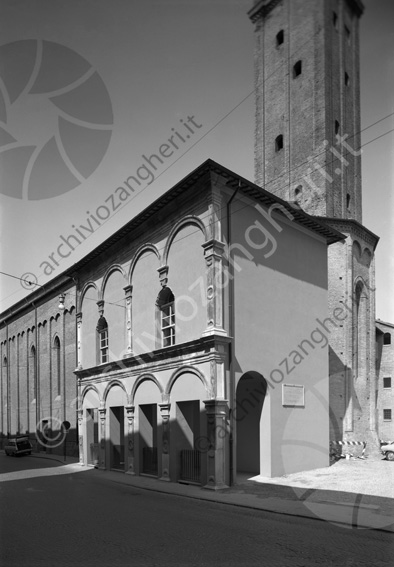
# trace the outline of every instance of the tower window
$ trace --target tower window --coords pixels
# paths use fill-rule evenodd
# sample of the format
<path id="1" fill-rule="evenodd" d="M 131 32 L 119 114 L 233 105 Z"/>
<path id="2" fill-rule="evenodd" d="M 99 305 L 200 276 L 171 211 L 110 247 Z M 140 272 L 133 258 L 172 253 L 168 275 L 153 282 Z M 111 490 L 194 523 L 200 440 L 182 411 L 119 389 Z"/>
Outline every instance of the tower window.
<path id="1" fill-rule="evenodd" d="M 347 193 L 346 198 L 346 205 L 348 210 L 350 206 L 350 199 L 351 201 L 350 195 L 351 194 Z"/>
<path id="2" fill-rule="evenodd" d="M 384 333 L 383 344 L 386 345 L 391 345 L 391 334 L 387 332 L 388 333 Z"/>
<path id="3" fill-rule="evenodd" d="M 388 389 L 392 388 L 391 387 L 391 377 L 383 377 L 383 388 Z"/>
<path id="4" fill-rule="evenodd" d="M 283 149 L 283 135 L 280 135 L 276 137 L 275 142 L 275 151 L 277 152 Z"/>
<path id="5" fill-rule="evenodd" d="M 350 34 L 351 36 L 349 28 L 345 25 L 344 27 L 345 35 L 346 38 L 348 43 L 350 44 Z"/>
<path id="6" fill-rule="evenodd" d="M 349 86 L 350 82 L 350 80 L 349 76 L 347 72 L 345 72 L 345 77 L 344 82 L 345 80 L 345 86 Z"/>
<path id="7" fill-rule="evenodd" d="M 338 121 L 336 119 L 335 124 L 335 134 L 338 134 L 339 133 L 340 125 Z"/>
<path id="8" fill-rule="evenodd" d="M 383 409 L 383 420 L 386 421 L 391 421 L 392 419 L 392 410 L 390 409 Z"/>
<path id="9" fill-rule="evenodd" d="M 337 29 L 338 29 L 338 17 L 336 13 L 337 12 L 333 12 L 333 17 L 332 19 L 334 28 Z"/>
<path id="10" fill-rule="evenodd" d="M 284 30 L 281 30 L 277 33 L 276 38 L 276 45 L 279 46 L 283 44 L 284 40 Z"/>
<path id="11" fill-rule="evenodd" d="M 296 62 L 293 68 L 293 78 L 295 78 L 299 76 L 302 72 L 302 61 L 300 60 Z"/>

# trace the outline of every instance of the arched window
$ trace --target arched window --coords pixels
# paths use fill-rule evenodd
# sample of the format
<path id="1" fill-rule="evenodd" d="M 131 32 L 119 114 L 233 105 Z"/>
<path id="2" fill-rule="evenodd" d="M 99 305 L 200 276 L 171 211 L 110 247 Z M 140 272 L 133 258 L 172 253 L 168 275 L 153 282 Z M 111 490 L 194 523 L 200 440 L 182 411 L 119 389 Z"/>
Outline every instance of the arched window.
<path id="1" fill-rule="evenodd" d="M 101 315 L 98 322 L 96 329 L 97 329 L 98 341 L 98 363 L 100 364 L 105 363 L 109 361 L 109 344 L 108 329 L 108 325 L 105 317 Z"/>
<path id="2" fill-rule="evenodd" d="M 391 335 L 388 331 L 387 333 L 384 333 L 383 342 L 384 345 L 391 345 Z"/>
<path id="3" fill-rule="evenodd" d="M 296 62 L 293 68 L 293 78 L 295 78 L 299 76 L 302 72 L 302 61 L 300 60 Z"/>
<path id="4" fill-rule="evenodd" d="M 33 399 L 37 401 L 38 395 L 37 371 L 36 358 L 36 348 L 32 345 L 30 352 L 31 364 L 33 380 Z"/>
<path id="5" fill-rule="evenodd" d="M 283 44 L 284 40 L 284 30 L 281 30 L 277 33 L 276 38 L 276 45 L 279 46 Z"/>
<path id="6" fill-rule="evenodd" d="M 54 382 L 56 385 L 56 395 L 59 396 L 61 395 L 61 368 L 60 345 L 60 339 L 56 336 L 53 343 L 54 359 L 53 369 L 54 373 Z"/>
<path id="7" fill-rule="evenodd" d="M 161 280 L 162 288 L 159 293 L 156 301 L 156 305 L 159 309 L 161 314 L 161 330 L 162 346 L 165 347 L 175 345 L 175 306 L 174 304 L 175 300 L 173 292 L 167 285 L 167 279 Z"/>
<path id="8" fill-rule="evenodd" d="M 277 152 L 283 149 L 283 135 L 280 135 L 276 137 L 275 142 L 275 151 Z"/>

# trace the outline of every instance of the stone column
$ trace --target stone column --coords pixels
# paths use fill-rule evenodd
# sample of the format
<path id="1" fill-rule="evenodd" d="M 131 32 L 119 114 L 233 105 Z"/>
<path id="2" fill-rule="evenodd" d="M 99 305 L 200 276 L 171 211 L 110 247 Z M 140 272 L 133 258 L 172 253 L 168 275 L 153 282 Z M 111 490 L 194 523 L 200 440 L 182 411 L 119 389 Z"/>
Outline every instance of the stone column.
<path id="1" fill-rule="evenodd" d="M 208 441 L 207 462 L 207 483 L 204 488 L 215 490 L 223 489 L 228 487 L 229 451 L 229 430 L 227 422 L 228 412 L 228 404 L 227 400 L 209 400 L 204 401 L 207 417 L 207 437 Z"/>
<path id="2" fill-rule="evenodd" d="M 77 329 L 77 369 L 79 370 L 83 368 L 82 365 L 82 346 L 81 342 L 82 330 L 82 312 L 80 312 L 76 314 Z"/>
<path id="3" fill-rule="evenodd" d="M 106 408 L 100 406 L 99 411 L 100 422 L 99 433 L 99 469 L 106 470 L 106 430 L 105 432 L 106 426 Z"/>
<path id="4" fill-rule="evenodd" d="M 225 246 L 222 242 L 212 239 L 202 245 L 204 249 L 204 254 L 206 262 L 206 270 L 207 288 L 206 292 L 207 304 L 207 327 L 202 336 L 215 334 L 227 336 L 227 332 L 223 329 L 223 289 L 227 283 L 222 279 L 226 276 L 223 271 L 223 254 Z"/>
<path id="5" fill-rule="evenodd" d="M 170 481 L 170 415 L 170 403 L 160 403 L 159 406 L 161 415 L 162 423 L 162 475 L 159 479 L 165 481 Z"/>
<path id="6" fill-rule="evenodd" d="M 132 333 L 132 287 L 133 286 L 129 285 L 124 288 L 126 300 L 126 352 L 124 357 L 128 357 L 133 356 Z"/>
<path id="7" fill-rule="evenodd" d="M 78 434 L 79 456 L 79 463 L 82 467 L 85 463 L 86 464 L 84 456 L 84 445 L 83 424 L 83 408 L 79 408 L 77 411 L 78 427 Z"/>
<path id="8" fill-rule="evenodd" d="M 129 405 L 125 407 L 127 415 L 128 427 L 128 433 L 127 456 L 127 469 L 126 474 L 135 475 L 134 450 L 134 417 L 135 405 Z"/>

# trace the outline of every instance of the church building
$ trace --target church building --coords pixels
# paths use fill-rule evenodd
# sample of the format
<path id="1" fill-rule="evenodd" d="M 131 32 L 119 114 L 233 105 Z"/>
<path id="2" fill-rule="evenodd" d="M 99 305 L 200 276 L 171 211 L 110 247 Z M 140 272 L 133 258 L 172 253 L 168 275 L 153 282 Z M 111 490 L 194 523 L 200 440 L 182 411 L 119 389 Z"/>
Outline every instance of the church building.
<path id="1" fill-rule="evenodd" d="M 255 184 L 213 161 L 207 160 L 68 270 L 0 315 L 1 380 L 0 443 L 15 434 L 29 434 L 37 450 L 79 455 L 80 464 L 135 475 L 149 475 L 163 481 L 193 483 L 216 490 L 233 484 L 240 473 L 272 477 L 329 465 L 330 441 L 366 442 L 371 449 L 394 434 L 391 421 L 392 325 L 375 321 L 375 286 L 374 253 L 379 238 L 362 224 L 358 25 L 364 8 L 360 0 L 258 0 L 249 12 L 256 36 L 255 65 L 256 118 L 255 143 Z"/>

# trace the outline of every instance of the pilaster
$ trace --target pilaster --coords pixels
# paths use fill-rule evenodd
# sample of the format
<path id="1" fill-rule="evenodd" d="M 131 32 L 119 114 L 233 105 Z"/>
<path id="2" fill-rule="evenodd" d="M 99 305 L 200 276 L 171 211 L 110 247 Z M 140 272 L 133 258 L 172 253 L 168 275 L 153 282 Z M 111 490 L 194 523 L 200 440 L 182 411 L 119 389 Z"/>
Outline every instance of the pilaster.
<path id="1" fill-rule="evenodd" d="M 214 239 L 203 243 L 205 261 L 206 259 L 207 303 L 207 327 L 202 336 L 213 334 L 227 336 L 227 333 L 223 327 L 224 316 L 223 309 L 223 255 L 225 247 L 224 243 Z"/>
<path id="2" fill-rule="evenodd" d="M 126 352 L 124 356 L 125 357 L 133 356 L 132 331 L 132 285 L 127 285 L 129 286 L 124 287 L 126 302 Z"/>
<path id="3" fill-rule="evenodd" d="M 106 421 L 106 408 L 100 406 L 99 411 L 100 424 L 99 431 L 99 469 L 106 470 L 106 460 L 105 456 L 106 450 L 105 443 L 106 435 L 105 437 Z"/>
<path id="4" fill-rule="evenodd" d="M 162 426 L 162 475 L 159 479 L 165 481 L 170 481 L 170 423 L 169 425 L 170 417 L 170 403 L 167 402 L 159 404 L 160 412 L 161 414 Z"/>
<path id="5" fill-rule="evenodd" d="M 207 418 L 207 437 L 208 441 L 207 462 L 207 483 L 204 488 L 215 490 L 219 490 L 228 487 L 228 481 L 226 473 L 226 457 L 228 454 L 229 437 L 228 426 L 228 404 L 227 400 L 204 400 Z"/>
<path id="6" fill-rule="evenodd" d="M 79 459 L 79 464 L 82 466 L 87 463 L 84 463 L 84 445 L 83 440 L 84 442 L 83 431 L 83 408 L 79 408 L 77 411 L 78 429 L 78 437 Z"/>
<path id="7" fill-rule="evenodd" d="M 82 369 L 82 344 L 81 340 L 82 332 L 82 312 L 80 312 L 76 314 L 77 329 L 77 368 L 78 370 Z"/>
<path id="8" fill-rule="evenodd" d="M 126 474 L 135 475 L 135 466 L 134 443 L 134 417 L 135 405 L 129 405 L 125 407 L 127 416 L 128 430 L 127 456 L 127 469 Z"/>

